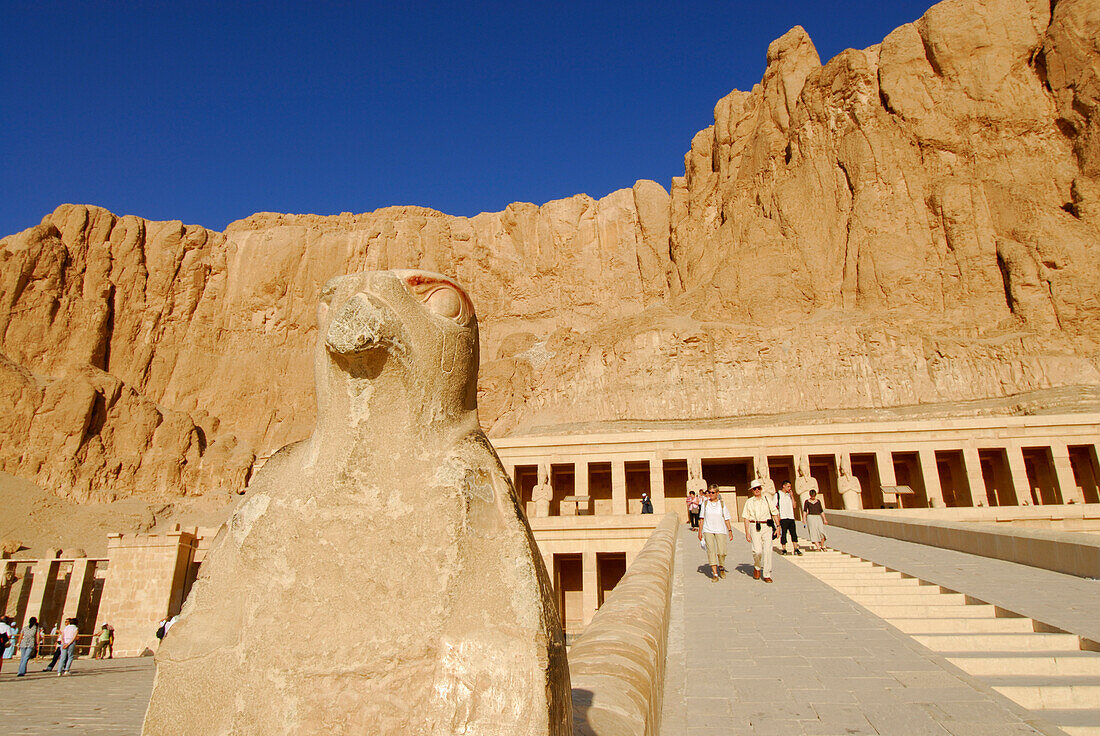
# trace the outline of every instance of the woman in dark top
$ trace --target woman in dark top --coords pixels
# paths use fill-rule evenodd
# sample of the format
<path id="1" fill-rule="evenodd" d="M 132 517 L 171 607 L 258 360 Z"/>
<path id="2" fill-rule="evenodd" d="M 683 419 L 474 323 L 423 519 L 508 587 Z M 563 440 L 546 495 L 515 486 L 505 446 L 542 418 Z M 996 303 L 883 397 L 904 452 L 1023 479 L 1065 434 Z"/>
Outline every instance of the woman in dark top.
<path id="1" fill-rule="evenodd" d="M 40 629 L 36 617 L 31 617 L 28 623 L 23 630 L 19 642 L 19 648 L 21 656 L 17 677 L 21 677 L 25 676 L 30 659 L 36 656 L 41 637 Z"/>
<path id="2" fill-rule="evenodd" d="M 825 549 L 824 543 L 826 538 L 824 532 L 823 526 L 828 524 L 821 501 L 817 496 L 817 489 L 811 489 L 809 498 L 803 503 L 803 513 L 813 550 L 821 551 Z"/>

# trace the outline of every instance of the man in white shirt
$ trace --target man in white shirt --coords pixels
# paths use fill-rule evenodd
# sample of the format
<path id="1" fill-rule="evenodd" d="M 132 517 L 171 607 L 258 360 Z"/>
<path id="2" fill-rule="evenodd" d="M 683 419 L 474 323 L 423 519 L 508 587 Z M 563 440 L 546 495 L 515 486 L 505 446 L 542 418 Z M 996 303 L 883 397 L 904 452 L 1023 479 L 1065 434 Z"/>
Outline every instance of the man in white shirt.
<path id="1" fill-rule="evenodd" d="M 724 565 L 727 552 L 727 539 L 732 541 L 733 537 L 730 514 L 720 496 L 717 484 L 711 483 L 706 492 L 706 498 L 700 507 L 699 539 L 704 540 L 708 557 L 712 572 L 712 582 L 717 582 L 720 577 L 724 578 L 726 573 Z"/>
<path id="2" fill-rule="evenodd" d="M 786 547 L 788 534 L 791 538 L 794 554 L 802 555 L 798 542 L 795 521 L 795 506 L 792 486 L 789 481 L 784 481 L 777 496 L 777 506 L 779 517 L 779 524 L 781 532 L 780 540 L 781 544 L 781 554 L 787 555 Z"/>
<path id="3" fill-rule="evenodd" d="M 743 516 L 746 540 L 751 543 L 754 568 L 754 579 L 760 579 L 762 575 L 764 582 L 771 583 L 774 529 L 766 523 L 773 518 L 778 528 L 778 509 L 769 502 L 762 494 L 764 484 L 761 479 L 754 479 L 749 486 L 752 494 L 743 508 Z"/>

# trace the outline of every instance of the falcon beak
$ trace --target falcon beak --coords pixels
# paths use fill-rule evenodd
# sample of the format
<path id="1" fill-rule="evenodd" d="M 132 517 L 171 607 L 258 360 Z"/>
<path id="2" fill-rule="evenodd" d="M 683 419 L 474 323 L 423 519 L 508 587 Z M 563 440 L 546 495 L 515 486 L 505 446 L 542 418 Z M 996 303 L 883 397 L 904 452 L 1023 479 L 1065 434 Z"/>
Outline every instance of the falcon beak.
<path id="1" fill-rule="evenodd" d="M 388 342 L 391 330 L 387 329 L 389 320 L 389 311 L 364 294 L 360 293 L 351 297 L 343 306 L 330 323 L 325 340 L 326 346 L 330 352 L 339 355 L 351 356 L 356 355 Z"/>

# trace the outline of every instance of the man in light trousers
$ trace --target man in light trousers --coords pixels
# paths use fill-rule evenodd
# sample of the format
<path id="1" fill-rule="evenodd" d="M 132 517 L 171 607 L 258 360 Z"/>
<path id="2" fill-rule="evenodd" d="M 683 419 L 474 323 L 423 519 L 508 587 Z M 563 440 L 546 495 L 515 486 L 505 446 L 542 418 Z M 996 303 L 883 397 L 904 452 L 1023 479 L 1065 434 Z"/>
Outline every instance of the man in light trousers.
<path id="1" fill-rule="evenodd" d="M 778 510 L 762 493 L 764 482 L 760 479 L 754 479 L 750 485 L 750 490 L 753 495 L 748 499 L 743 509 L 743 517 L 746 540 L 752 544 L 754 571 L 754 579 L 761 579 L 768 584 L 772 582 L 773 541 L 774 529 L 766 523 L 774 518 L 776 530 L 779 528 Z"/>
<path id="2" fill-rule="evenodd" d="M 724 565 L 727 550 L 727 539 L 732 542 L 733 536 L 730 514 L 720 496 L 717 484 L 710 484 L 706 493 L 706 498 L 700 508 L 699 540 L 704 540 L 708 557 L 712 572 L 711 578 L 714 583 L 727 574 Z"/>

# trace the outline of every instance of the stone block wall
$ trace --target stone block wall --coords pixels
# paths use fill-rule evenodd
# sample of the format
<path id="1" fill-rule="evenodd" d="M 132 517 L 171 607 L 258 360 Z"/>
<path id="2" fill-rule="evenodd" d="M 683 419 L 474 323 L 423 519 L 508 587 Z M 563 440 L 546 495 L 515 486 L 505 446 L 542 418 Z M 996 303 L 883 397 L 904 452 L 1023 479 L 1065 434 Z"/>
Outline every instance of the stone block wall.
<path id="1" fill-rule="evenodd" d="M 159 620 L 179 613 L 186 592 L 184 588 L 197 545 L 196 535 L 183 530 L 162 535 L 109 535 L 108 547 L 110 573 L 105 584 L 98 622 L 111 624 L 115 630 L 115 656 L 137 656 L 154 653 L 158 642 L 155 633 Z"/>
<path id="2" fill-rule="evenodd" d="M 570 651 L 569 661 L 573 695 L 574 733 L 578 736 L 655 736 L 659 730 L 676 544 L 675 536 L 679 521 L 676 513 L 669 513 L 661 521 L 646 544 Z"/>

